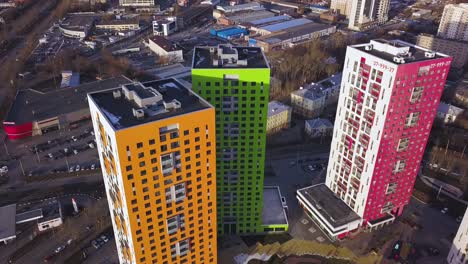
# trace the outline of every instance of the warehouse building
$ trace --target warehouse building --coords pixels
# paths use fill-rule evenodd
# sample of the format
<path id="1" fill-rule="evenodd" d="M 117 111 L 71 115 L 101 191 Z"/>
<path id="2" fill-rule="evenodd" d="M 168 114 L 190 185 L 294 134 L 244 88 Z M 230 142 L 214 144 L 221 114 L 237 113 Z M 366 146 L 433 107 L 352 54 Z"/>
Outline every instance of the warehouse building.
<path id="1" fill-rule="evenodd" d="M 290 29 L 294 27 L 305 25 L 306 25 L 314 22 L 310 20 L 305 18 L 298 18 L 300 19 L 295 19 L 278 23 L 273 24 L 261 27 L 251 27 L 251 30 L 261 35 L 266 35 Z"/>
<path id="2" fill-rule="evenodd" d="M 87 37 L 94 24 L 96 20 L 98 15 L 94 13 L 90 12 L 84 13 L 72 13 L 68 14 L 65 18 L 61 20 L 59 24 L 59 28 L 62 33 L 65 37 L 76 38 L 81 40 Z"/>
<path id="3" fill-rule="evenodd" d="M 214 28 L 210 30 L 210 35 L 226 40 L 230 40 L 230 39 L 242 37 L 248 35 L 248 30 L 244 28 L 236 27 L 231 27 L 227 28 L 219 29 L 214 29 Z"/>
<path id="4" fill-rule="evenodd" d="M 177 49 L 174 45 L 174 44 L 164 37 L 162 36 L 151 36 L 153 37 L 149 38 L 147 43 L 145 43 L 151 51 L 152 51 L 159 56 L 167 58 L 170 62 L 181 62 L 184 60 L 183 57 L 183 53 L 181 49 Z"/>
<path id="5" fill-rule="evenodd" d="M 16 96 L 15 100 L 3 122 L 4 129 L 10 141 L 43 134 L 55 130 L 66 128 L 70 128 L 86 120 L 90 119 L 87 101 L 87 93 L 112 88 L 132 81 L 124 76 L 120 76 L 100 81 L 93 82 L 74 87 L 57 89 L 47 92 L 43 92 L 32 89 L 19 90 Z"/>
<path id="6" fill-rule="evenodd" d="M 249 39 L 249 46 L 257 46 L 262 48 L 266 52 L 279 49 L 292 47 L 296 45 L 303 44 L 317 38 L 335 33 L 336 31 L 336 26 L 314 23 L 307 23 L 304 25 L 288 28 L 284 30 L 278 31 L 276 33 L 252 38 Z"/>
<path id="7" fill-rule="evenodd" d="M 251 21 L 268 18 L 276 16 L 275 15 L 275 14 L 269 11 L 263 10 L 254 11 L 248 10 L 250 11 L 244 11 L 233 13 L 227 14 L 222 16 L 217 19 L 217 23 L 223 25 L 235 25 L 240 24 L 247 23 Z"/>

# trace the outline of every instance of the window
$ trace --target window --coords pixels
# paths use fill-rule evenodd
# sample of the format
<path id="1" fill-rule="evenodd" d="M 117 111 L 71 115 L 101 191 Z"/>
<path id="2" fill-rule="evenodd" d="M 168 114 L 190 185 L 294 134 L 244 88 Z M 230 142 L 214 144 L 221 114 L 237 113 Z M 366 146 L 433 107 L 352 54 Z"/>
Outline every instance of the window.
<path id="1" fill-rule="evenodd" d="M 395 163 L 393 172 L 394 174 L 397 173 L 402 172 L 404 170 L 406 163 L 407 162 L 403 160 L 399 160 Z"/>
<path id="2" fill-rule="evenodd" d="M 401 138 L 399 141 L 397 149 L 398 152 L 403 151 L 407 149 L 409 144 L 409 138 Z"/>
<path id="3" fill-rule="evenodd" d="M 416 125 L 419 119 L 420 112 L 415 112 L 407 115 L 405 124 L 405 128 L 407 128 L 412 127 Z"/>
<path id="4" fill-rule="evenodd" d="M 137 143 L 137 148 L 142 148 L 143 147 L 143 143 L 141 142 L 139 143 Z"/>
<path id="5" fill-rule="evenodd" d="M 424 75 L 426 76 L 428 75 L 430 70 L 430 66 L 423 66 L 425 67 L 420 67 L 418 71 L 418 77 L 420 77 Z"/>
<path id="6" fill-rule="evenodd" d="M 387 187 L 386 194 L 387 195 L 388 195 L 395 192 L 396 191 L 397 183 L 395 182 L 391 182 L 393 183 L 389 183 Z"/>
<path id="7" fill-rule="evenodd" d="M 418 87 L 414 87 L 411 96 L 410 101 L 411 103 L 415 103 L 415 102 L 419 101 L 422 95 L 424 88 L 423 86 L 416 86 Z"/>

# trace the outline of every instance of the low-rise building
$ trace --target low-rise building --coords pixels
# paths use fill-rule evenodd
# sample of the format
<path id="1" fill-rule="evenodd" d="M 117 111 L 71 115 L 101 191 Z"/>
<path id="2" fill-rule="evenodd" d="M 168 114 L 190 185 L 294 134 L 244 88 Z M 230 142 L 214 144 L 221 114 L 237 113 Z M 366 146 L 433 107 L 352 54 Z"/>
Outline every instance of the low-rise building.
<path id="1" fill-rule="evenodd" d="M 314 83 L 295 91 L 291 92 L 291 103 L 293 108 L 293 112 L 308 118 L 313 118 L 317 117 L 322 113 L 326 106 L 336 103 L 338 99 L 340 88 L 342 74 L 339 73 L 332 76 L 317 83 Z"/>
<path id="2" fill-rule="evenodd" d="M 330 136 L 333 132 L 333 125 L 328 119 L 316 118 L 317 119 L 306 120 L 305 123 L 305 132 L 309 137 L 313 138 L 317 138 L 326 136 Z"/>
<path id="3" fill-rule="evenodd" d="M 431 16 L 432 10 L 428 9 L 414 9 L 412 15 L 413 18 L 418 19 L 427 18 Z"/>
<path id="4" fill-rule="evenodd" d="M 231 13 L 225 14 L 217 18 L 217 23 L 223 25 L 234 25 L 246 23 L 257 20 L 262 19 L 273 17 L 275 16 L 275 14 L 269 11 L 263 10 L 259 10 L 255 11 L 251 10 L 246 10 L 248 11 L 242 11 L 234 13 Z"/>
<path id="5" fill-rule="evenodd" d="M 177 26 L 177 18 L 175 17 L 166 17 L 161 19 L 152 22 L 153 28 L 153 33 L 154 35 L 163 36 L 167 36 L 177 31 L 178 27 Z"/>
<path id="6" fill-rule="evenodd" d="M 451 249 L 447 257 L 447 264 L 463 264 L 467 263 L 468 259 L 468 210 L 466 210 L 463 218 L 460 224 L 459 228 L 455 237 L 452 244 Z"/>
<path id="7" fill-rule="evenodd" d="M 468 62 L 468 42 L 465 42 L 447 39 L 440 38 L 429 34 L 421 34 L 417 36 L 416 45 L 431 50 L 444 53 L 449 55 L 453 58 L 451 66 L 457 68 L 463 68 Z"/>
<path id="8" fill-rule="evenodd" d="M 95 28 L 101 30 L 122 31 L 134 30 L 138 30 L 140 29 L 139 22 L 137 19 L 115 19 L 117 20 L 105 21 L 101 21 L 97 23 L 96 22 Z"/>
<path id="9" fill-rule="evenodd" d="M 85 12 L 83 13 L 72 13 L 68 14 L 65 18 L 61 20 L 59 24 L 59 28 L 63 35 L 70 38 L 76 38 L 81 40 L 87 37 L 96 20 L 96 14 L 91 12 Z"/>
<path id="10" fill-rule="evenodd" d="M 42 232 L 62 225 L 63 223 L 63 219 L 61 205 L 59 201 L 57 200 L 53 200 L 53 201 L 49 203 L 44 207 L 42 207 L 42 213 L 43 217 L 38 219 L 37 222 L 38 230 Z"/>
<path id="11" fill-rule="evenodd" d="M 267 133 L 270 134 L 274 133 L 284 128 L 288 128 L 290 126 L 291 118 L 291 107 L 280 102 L 276 101 L 271 101 L 268 105 L 268 110 L 267 129 Z"/>
<path id="12" fill-rule="evenodd" d="M 335 33 L 336 31 L 336 26 L 324 24 L 312 23 L 307 23 L 299 26 L 291 27 L 282 29 L 272 34 L 268 34 L 263 36 L 251 38 L 249 40 L 249 46 L 257 46 L 262 48 L 266 52 L 285 48 L 289 48 L 312 41 L 312 40 Z"/>
<path id="13" fill-rule="evenodd" d="M 437 117 L 441 120 L 446 124 L 454 123 L 459 115 L 461 115 L 464 111 L 464 109 L 454 106 L 450 104 L 443 103 L 441 102 L 438 107 L 437 110 Z"/>
<path id="14" fill-rule="evenodd" d="M 175 48 L 175 46 L 168 40 L 164 37 L 160 36 L 151 36 L 153 37 L 149 38 L 147 43 L 145 43 L 149 48 L 152 51 L 159 56 L 167 58 L 170 62 L 180 62 L 184 61 L 183 57 L 183 53 L 182 50 Z"/>
<path id="15" fill-rule="evenodd" d="M 48 91 L 40 91 L 32 89 L 22 89 L 17 92 L 16 97 L 3 123 L 4 130 L 10 140 L 14 140 L 43 134 L 54 130 L 71 128 L 86 120 L 90 120 L 89 108 L 87 104 L 87 93 L 107 89 L 131 82 L 128 78 L 121 76 L 100 81 L 92 82 L 80 85 L 72 88 L 58 89 L 54 88 Z"/>

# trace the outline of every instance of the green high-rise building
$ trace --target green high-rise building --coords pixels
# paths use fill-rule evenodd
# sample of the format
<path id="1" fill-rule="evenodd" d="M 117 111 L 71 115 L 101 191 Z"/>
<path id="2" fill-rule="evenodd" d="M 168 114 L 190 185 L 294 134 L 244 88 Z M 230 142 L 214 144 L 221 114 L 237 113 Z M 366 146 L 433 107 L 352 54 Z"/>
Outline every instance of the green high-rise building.
<path id="1" fill-rule="evenodd" d="M 225 234 L 263 232 L 262 223 L 263 190 L 267 118 L 270 81 L 270 69 L 267 61 L 261 49 L 257 47 L 233 47 L 225 45 L 214 47 L 196 47 L 193 54 L 192 81 L 192 89 L 215 107 L 216 111 L 217 179 L 217 213 L 218 233 Z"/>

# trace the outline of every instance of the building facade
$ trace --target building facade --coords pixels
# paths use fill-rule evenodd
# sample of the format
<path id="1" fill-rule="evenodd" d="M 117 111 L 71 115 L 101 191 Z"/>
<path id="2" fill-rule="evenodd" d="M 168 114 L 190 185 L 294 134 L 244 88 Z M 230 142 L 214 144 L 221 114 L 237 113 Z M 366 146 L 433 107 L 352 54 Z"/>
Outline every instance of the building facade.
<path id="1" fill-rule="evenodd" d="M 319 116 L 324 111 L 326 107 L 337 102 L 339 94 L 342 75 L 343 74 L 340 73 L 332 75 L 332 76 L 317 83 L 313 83 L 297 90 L 291 93 L 291 104 L 293 108 L 293 112 L 302 116 L 309 118 L 314 118 Z"/>
<path id="2" fill-rule="evenodd" d="M 333 130 L 333 125 L 328 119 L 316 118 L 317 119 L 306 120 L 304 129 L 306 134 L 310 137 L 313 138 L 317 138 L 329 136 L 332 134 Z"/>
<path id="3" fill-rule="evenodd" d="M 419 34 L 416 41 L 416 45 L 420 46 L 424 48 L 439 52 L 452 56 L 453 60 L 451 66 L 457 68 L 463 68 L 468 62 L 468 42 L 463 42 L 446 39 L 436 37 L 432 35 L 426 34 Z"/>
<path id="4" fill-rule="evenodd" d="M 216 181 L 215 170 L 216 166 L 215 145 L 214 109 L 210 104 L 173 79 L 167 79 L 143 83 L 131 83 L 119 87 L 90 94 L 88 98 L 104 180 L 120 263 L 217 263 L 216 228 Z"/>
<path id="5" fill-rule="evenodd" d="M 345 205 L 361 219 L 359 225 L 372 229 L 392 222 L 409 202 L 422 157 L 450 67 L 451 58 L 446 55 L 430 51 L 402 41 L 389 41 L 377 39 L 365 44 L 348 46 L 344 67 L 339 100 L 333 135 L 325 185 L 334 196 L 338 198 L 337 207 Z M 340 216 L 335 216 L 333 220 L 323 220 L 323 216 L 327 210 L 333 210 L 332 204 L 320 209 L 307 199 L 303 192 L 313 192 L 312 188 L 298 193 L 299 202 L 324 226 L 335 227 Z M 343 217 L 340 227 L 331 232 L 331 236 L 340 238 L 358 227 Z"/>
<path id="6" fill-rule="evenodd" d="M 339 14 L 348 18 L 350 13 L 351 9 L 352 0 L 332 0 L 330 4 L 330 10 L 334 10 L 335 11 Z"/>
<path id="7" fill-rule="evenodd" d="M 165 37 L 156 35 L 149 38 L 147 43 L 145 43 L 151 51 L 152 51 L 160 57 L 166 58 L 169 62 L 182 62 L 184 61 L 183 56 L 183 51 L 180 49 L 175 48 L 175 47 L 172 42 L 171 42 L 167 39 Z"/>
<path id="8" fill-rule="evenodd" d="M 438 32 L 437 34 L 439 37 L 463 41 L 468 41 L 468 3 L 461 3 L 459 4 L 451 4 L 445 5 L 444 11 L 440 22 Z"/>
<path id="9" fill-rule="evenodd" d="M 456 235 L 453 241 L 453 243 L 447 259 L 448 264 L 463 264 L 467 263 L 468 259 L 468 209 L 465 213 Z"/>
<path id="10" fill-rule="evenodd" d="M 268 103 L 268 108 L 267 131 L 268 134 L 274 133 L 280 130 L 285 128 L 289 128 L 291 120 L 291 107 L 277 101 L 272 101 Z"/>
<path id="11" fill-rule="evenodd" d="M 192 89 L 212 104 L 216 110 L 217 157 L 218 219 L 218 230 L 219 234 L 251 233 L 260 231 L 262 206 L 266 135 L 266 129 L 270 80 L 270 69 L 267 61 L 261 49 L 256 47 L 233 47 L 225 45 L 221 45 L 217 47 L 198 47 L 194 49 L 192 72 Z"/>
<path id="12" fill-rule="evenodd" d="M 373 27 L 377 25 L 382 24 L 388 21 L 388 14 L 390 7 L 390 0 L 353 0 L 351 6 L 349 17 L 349 23 L 348 28 L 353 30 L 357 30 L 359 31 L 368 28 Z"/>
<path id="13" fill-rule="evenodd" d="M 138 7 L 145 7 L 154 6 L 155 4 L 155 0 L 119 0 L 120 7 L 121 6 Z"/>

